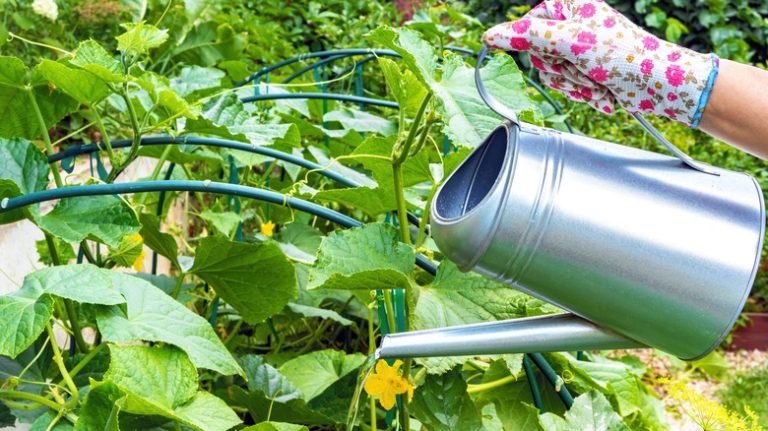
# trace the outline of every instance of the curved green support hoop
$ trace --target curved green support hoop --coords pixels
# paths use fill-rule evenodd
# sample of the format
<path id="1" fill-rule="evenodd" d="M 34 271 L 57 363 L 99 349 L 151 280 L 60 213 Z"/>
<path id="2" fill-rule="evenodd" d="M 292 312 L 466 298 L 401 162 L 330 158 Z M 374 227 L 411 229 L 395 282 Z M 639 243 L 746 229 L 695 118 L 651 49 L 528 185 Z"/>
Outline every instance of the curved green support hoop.
<path id="1" fill-rule="evenodd" d="M 150 181 L 108 184 L 96 184 L 50 189 L 5 199 L 0 204 L 0 213 L 42 202 L 71 197 L 130 194 L 147 192 L 178 191 L 187 191 L 222 194 L 258 200 L 291 208 L 324 218 L 347 228 L 361 226 L 362 222 L 317 204 L 271 191 L 235 184 L 205 181 L 179 180 L 156 180 Z M 426 271 L 434 275 L 437 269 L 424 255 L 416 255 L 416 264 Z"/>

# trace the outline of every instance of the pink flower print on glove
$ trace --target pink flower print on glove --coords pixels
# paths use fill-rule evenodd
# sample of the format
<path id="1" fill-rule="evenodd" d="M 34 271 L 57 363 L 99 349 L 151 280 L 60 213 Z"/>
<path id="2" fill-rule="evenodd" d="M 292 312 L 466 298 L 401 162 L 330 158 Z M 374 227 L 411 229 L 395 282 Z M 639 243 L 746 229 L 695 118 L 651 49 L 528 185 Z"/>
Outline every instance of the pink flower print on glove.
<path id="1" fill-rule="evenodd" d="M 698 125 L 718 70 L 718 58 L 713 54 L 701 54 L 660 39 L 646 32 L 601 0 L 547 0 L 535 7 L 520 20 L 494 26 L 484 34 L 484 42 L 491 48 L 530 52 L 532 65 L 538 70 L 541 81 L 572 99 L 588 103 L 602 112 L 611 113 L 616 102 L 628 111 L 651 113 L 666 116 L 694 127 Z"/>

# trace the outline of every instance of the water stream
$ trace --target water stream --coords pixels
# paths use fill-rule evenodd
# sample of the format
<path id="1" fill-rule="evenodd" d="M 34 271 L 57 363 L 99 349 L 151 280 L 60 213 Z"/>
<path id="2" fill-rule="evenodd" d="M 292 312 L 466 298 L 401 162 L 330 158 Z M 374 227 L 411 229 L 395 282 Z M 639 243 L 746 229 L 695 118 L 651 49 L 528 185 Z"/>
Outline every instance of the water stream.
<path id="1" fill-rule="evenodd" d="M 373 353 L 375 354 L 370 355 L 364 364 L 362 365 L 358 374 L 354 395 L 351 402 L 347 417 L 346 426 L 346 431 L 352 431 L 355 425 L 357 416 L 359 409 L 365 382 L 371 374 L 380 355 L 379 348 Z"/>

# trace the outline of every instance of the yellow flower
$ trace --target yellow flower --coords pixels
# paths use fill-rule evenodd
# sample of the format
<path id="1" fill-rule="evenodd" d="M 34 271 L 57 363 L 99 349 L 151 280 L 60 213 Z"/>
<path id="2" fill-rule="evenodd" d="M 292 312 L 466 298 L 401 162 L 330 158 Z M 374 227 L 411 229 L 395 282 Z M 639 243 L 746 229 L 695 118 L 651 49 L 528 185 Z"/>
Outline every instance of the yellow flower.
<path id="1" fill-rule="evenodd" d="M 132 266 L 136 272 L 141 272 L 143 269 L 144 259 L 146 256 L 146 252 L 144 248 L 142 247 L 140 254 L 134 262 Z"/>
<path id="2" fill-rule="evenodd" d="M 401 376 L 399 368 L 404 363 L 400 360 L 396 360 L 391 367 L 383 360 L 379 360 L 376 365 L 375 371 L 366 381 L 364 387 L 365 391 L 371 396 L 378 397 L 381 405 L 384 409 L 389 410 L 393 408 L 395 404 L 395 396 L 407 392 L 410 399 L 415 387 L 409 383 L 405 377 Z"/>
<path id="3" fill-rule="evenodd" d="M 276 226 L 273 222 L 269 221 L 268 221 L 264 223 L 263 222 L 260 228 L 260 232 L 264 235 L 268 237 L 272 237 L 274 233 L 274 230 Z"/>

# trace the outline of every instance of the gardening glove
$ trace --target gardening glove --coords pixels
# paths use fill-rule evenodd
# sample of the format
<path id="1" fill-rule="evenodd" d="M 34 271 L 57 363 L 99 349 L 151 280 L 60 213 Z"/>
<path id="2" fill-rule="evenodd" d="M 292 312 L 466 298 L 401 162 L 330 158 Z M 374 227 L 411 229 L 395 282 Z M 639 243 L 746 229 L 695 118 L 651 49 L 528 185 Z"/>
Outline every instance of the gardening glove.
<path id="1" fill-rule="evenodd" d="M 698 126 L 717 74 L 719 61 L 715 54 L 701 54 L 657 38 L 639 27 L 601 0 L 547 0 L 535 7 L 519 20 L 496 25 L 484 33 L 484 43 L 491 48 L 529 52 L 532 65 L 538 70 L 542 83 L 561 92 L 571 99 L 586 102 L 595 108 L 609 114 L 614 112 L 616 102 L 629 112 L 649 112 L 682 122 L 692 127 Z"/>

